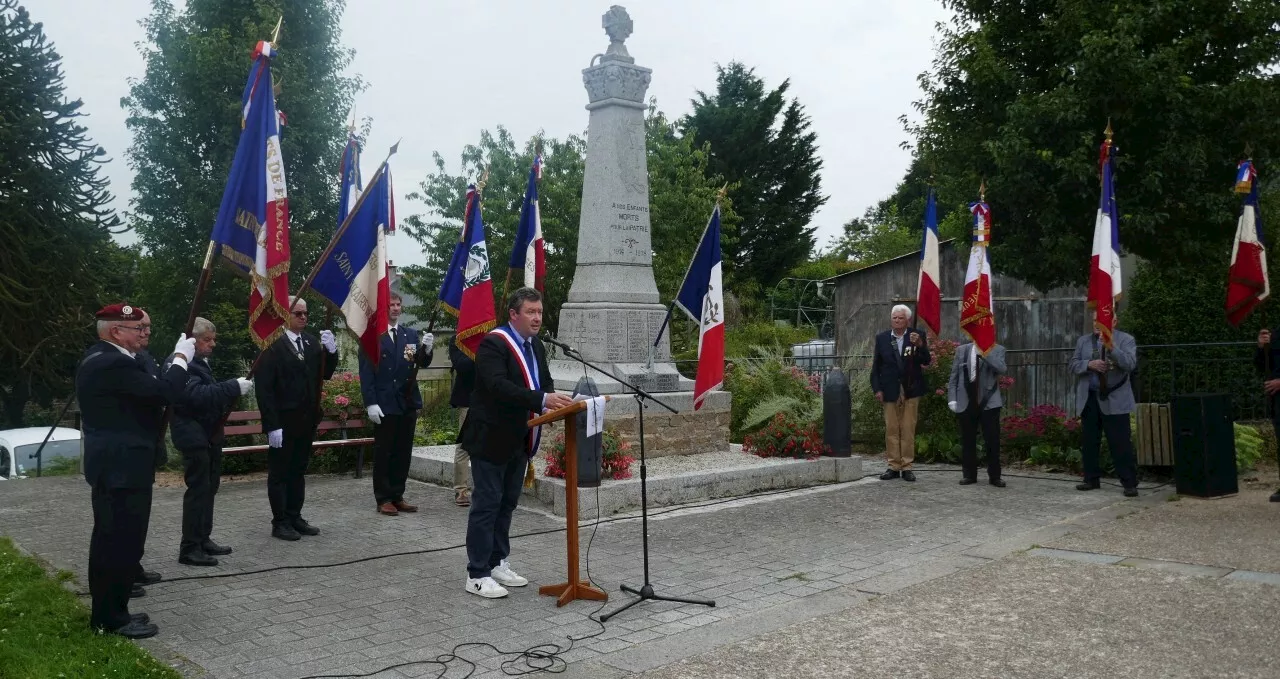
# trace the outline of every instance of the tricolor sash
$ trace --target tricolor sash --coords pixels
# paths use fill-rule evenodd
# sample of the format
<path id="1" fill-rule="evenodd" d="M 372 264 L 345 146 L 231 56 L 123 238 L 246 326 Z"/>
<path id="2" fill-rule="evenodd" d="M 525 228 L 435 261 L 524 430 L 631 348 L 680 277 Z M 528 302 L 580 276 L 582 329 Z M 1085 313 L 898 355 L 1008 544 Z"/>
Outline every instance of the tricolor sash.
<path id="1" fill-rule="evenodd" d="M 496 329 L 495 333 L 506 342 L 521 368 L 522 377 L 527 388 L 536 392 L 540 392 L 540 387 L 538 373 L 535 366 L 530 365 L 526 358 L 522 349 L 523 340 L 519 336 L 508 324 Z M 527 456 L 531 458 L 536 455 L 540 443 L 541 425 L 531 429 L 526 436 Z M 530 412 L 529 420 L 538 417 L 541 412 Z"/>

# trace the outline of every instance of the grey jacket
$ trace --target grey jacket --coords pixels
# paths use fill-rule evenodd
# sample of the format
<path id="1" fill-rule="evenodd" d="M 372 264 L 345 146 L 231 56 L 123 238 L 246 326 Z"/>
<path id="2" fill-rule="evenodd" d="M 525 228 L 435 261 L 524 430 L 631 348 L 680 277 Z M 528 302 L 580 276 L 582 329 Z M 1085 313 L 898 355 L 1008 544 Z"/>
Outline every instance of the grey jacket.
<path id="1" fill-rule="evenodd" d="M 1137 368 L 1137 347 L 1135 338 L 1129 334 L 1118 330 L 1113 333 L 1114 350 L 1106 352 L 1110 367 L 1105 376 L 1105 383 L 1110 391 L 1105 395 L 1100 391 L 1098 396 L 1101 412 L 1106 415 L 1131 413 L 1135 407 L 1131 375 Z M 1082 414 L 1086 406 L 1090 388 L 1090 372 L 1088 368 L 1089 361 L 1101 357 L 1094 354 L 1093 334 L 1087 334 L 1078 339 L 1073 356 L 1069 364 L 1070 371 L 1077 376 L 1076 391 L 1076 409 L 1078 415 Z"/>
<path id="2" fill-rule="evenodd" d="M 1002 397 L 997 384 L 999 376 L 1007 372 L 1006 351 L 1002 345 L 995 344 L 986 357 L 979 356 L 977 361 L 978 373 L 978 391 L 979 399 L 984 398 L 988 392 L 992 392 L 986 404 L 986 409 L 998 408 L 1003 405 Z M 966 375 L 969 357 L 977 349 L 973 343 L 967 343 L 957 347 L 947 388 L 947 401 L 956 403 L 956 412 L 963 413 L 969 408 L 969 395 L 965 387 Z"/>

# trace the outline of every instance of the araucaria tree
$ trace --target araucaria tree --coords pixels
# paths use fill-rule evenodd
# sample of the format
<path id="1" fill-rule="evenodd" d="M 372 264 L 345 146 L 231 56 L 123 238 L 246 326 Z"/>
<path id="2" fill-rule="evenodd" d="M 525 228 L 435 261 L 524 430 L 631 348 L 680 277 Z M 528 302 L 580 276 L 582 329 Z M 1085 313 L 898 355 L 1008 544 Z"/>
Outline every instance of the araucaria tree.
<path id="1" fill-rule="evenodd" d="M 145 77 L 132 83 L 129 96 L 123 100 L 133 138 L 128 157 L 135 173 L 131 218 L 147 256 L 140 271 L 139 300 L 151 310 L 158 338 L 178 334 L 187 313 L 240 134 L 241 98 L 255 43 L 270 39 L 278 20 L 283 20 L 273 70 L 279 89 L 277 104 L 288 120 L 280 135 L 289 197 L 292 260 L 291 289 L 299 285 L 336 229 L 338 164 L 346 136 L 344 124 L 362 81 L 341 75 L 354 54 L 340 44 L 339 27 L 344 0 L 187 0 L 179 11 L 170 0 L 153 0 L 151 15 L 142 22 L 148 37 L 142 48 L 146 64 Z M 222 269 L 211 281 L 202 313 L 218 324 L 220 349 L 214 360 L 251 359 L 256 352 L 247 334 L 247 285 Z"/>
<path id="2" fill-rule="evenodd" d="M 0 0 L 0 244 L 0 386 L 8 426 L 23 426 L 23 409 L 31 399 L 48 406 L 51 398 L 68 394 L 76 362 L 94 336 L 94 312 L 110 298 L 120 295 L 132 272 L 133 256 L 111 240 L 120 223 L 109 207 L 112 198 L 97 170 L 105 152 L 90 140 L 78 120 L 81 102 L 66 100 L 60 57 L 42 29 L 15 0 Z"/>

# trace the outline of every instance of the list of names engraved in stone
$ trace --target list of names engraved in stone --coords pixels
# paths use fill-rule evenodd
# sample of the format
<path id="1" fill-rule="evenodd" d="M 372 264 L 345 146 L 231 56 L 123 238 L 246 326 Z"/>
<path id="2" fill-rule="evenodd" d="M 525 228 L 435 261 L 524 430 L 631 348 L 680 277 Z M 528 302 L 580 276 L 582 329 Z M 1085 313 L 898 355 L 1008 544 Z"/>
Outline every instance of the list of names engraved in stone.
<path id="1" fill-rule="evenodd" d="M 624 310 L 609 310 L 605 315 L 606 355 L 607 360 L 617 362 L 627 360 L 628 337 Z"/>

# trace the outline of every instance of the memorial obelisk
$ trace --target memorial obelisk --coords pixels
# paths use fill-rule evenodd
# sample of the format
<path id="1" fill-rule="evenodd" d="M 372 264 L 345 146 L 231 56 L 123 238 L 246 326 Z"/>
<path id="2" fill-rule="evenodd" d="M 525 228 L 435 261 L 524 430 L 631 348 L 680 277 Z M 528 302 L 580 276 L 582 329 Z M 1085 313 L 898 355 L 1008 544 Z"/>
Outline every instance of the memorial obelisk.
<path id="1" fill-rule="evenodd" d="M 635 64 L 624 43 L 634 27 L 624 7 L 614 5 L 603 17 L 603 27 L 611 41 L 605 53 L 592 59 L 592 65 L 582 71 L 588 98 L 589 122 L 575 275 L 559 318 L 558 338 L 578 349 L 587 360 L 611 371 L 613 375 L 655 393 L 665 402 L 684 411 L 692 410 L 692 380 L 681 376 L 672 360 L 666 334 L 653 351 L 650 366 L 650 349 L 665 316 L 667 307 L 661 303 L 653 274 L 645 122 L 645 96 L 653 70 Z M 583 373 L 582 364 L 556 359 L 551 366 L 558 390 L 571 390 Z M 724 420 L 727 436 L 728 393 L 718 394 L 699 410 L 713 421 Z M 592 372 L 602 394 L 619 394 L 629 391 L 615 379 Z M 634 412 L 634 402 L 615 400 L 610 412 Z M 714 449 L 728 444 L 699 437 Z M 688 228 L 700 231 L 706 224 L 691 224 Z"/>

